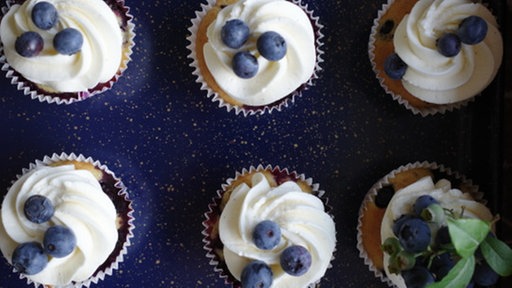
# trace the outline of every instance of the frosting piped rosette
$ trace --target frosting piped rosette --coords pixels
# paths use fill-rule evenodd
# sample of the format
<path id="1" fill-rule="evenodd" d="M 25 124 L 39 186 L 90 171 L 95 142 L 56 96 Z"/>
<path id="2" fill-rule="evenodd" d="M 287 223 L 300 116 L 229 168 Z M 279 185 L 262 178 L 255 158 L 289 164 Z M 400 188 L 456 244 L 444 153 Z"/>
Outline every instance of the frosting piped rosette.
<path id="1" fill-rule="evenodd" d="M 256 168 L 252 167 L 228 182 L 210 207 L 210 211 L 205 214 L 207 218 L 203 223 L 206 228 L 203 232 L 210 262 L 233 287 L 251 287 L 255 282 L 267 287 L 315 287 L 330 266 L 336 243 L 334 219 L 328 214 L 324 201 L 321 197 L 322 191 L 316 191 L 318 184 L 311 184 L 311 179 L 277 168 L 259 166 Z"/>
<path id="2" fill-rule="evenodd" d="M 499 278 L 512 275 L 512 250 L 506 243 L 499 240 L 494 228 L 499 218 L 492 214 L 476 185 L 462 175 L 436 163 L 424 162 L 415 162 L 397 168 L 375 183 L 365 197 L 360 208 L 357 230 L 358 248 L 361 256 L 374 274 L 392 287 L 489 287 L 498 282 Z M 498 257 L 495 251 L 500 251 Z"/>
<path id="3" fill-rule="evenodd" d="M 225 107 L 229 111 L 234 110 L 236 114 L 243 113 L 244 116 L 259 114 L 276 110 L 280 111 L 291 103 L 307 89 L 313 85 L 321 69 L 320 65 L 323 61 L 322 40 L 324 36 L 321 31 L 323 27 L 308 5 L 299 0 L 207 0 L 196 14 L 189 29 L 191 35 L 186 39 L 191 42 L 187 47 L 191 53 L 187 56 L 192 59 L 193 74 L 197 76 L 197 82 L 202 84 L 201 89 L 207 91 L 213 102 L 219 102 L 219 107 Z"/>
<path id="4" fill-rule="evenodd" d="M 102 0 L 87 1 L 81 0 L 45 0 L 53 5 L 58 13 L 58 22 L 48 30 L 44 30 L 36 26 L 31 17 L 34 6 L 41 1 L 35 0 L 27 0 L 22 5 L 17 4 L 13 5 L 2 19 L 0 27 L 0 35 L 4 48 L 4 52 L 8 63 L 28 80 L 38 84 L 50 91 L 69 92 L 83 91 L 110 80 L 117 71 L 121 62 L 123 37 L 116 17 L 109 6 Z M 79 53 L 71 55 L 60 54 L 56 51 L 53 41 L 57 33 L 67 28 L 73 28 L 78 30 L 84 39 Z M 26 31 L 35 31 L 42 37 L 44 44 L 43 50 L 35 57 L 25 57 L 19 54 L 15 46 L 16 41 L 20 34 Z"/>
<path id="5" fill-rule="evenodd" d="M 493 83 L 503 61 L 503 41 L 497 18 L 492 13 L 492 5 L 486 5 L 480 1 L 462 0 L 389 0 L 379 11 L 372 27 L 369 42 L 369 56 L 372 67 L 382 87 L 395 100 L 416 114 L 426 116 L 458 109 L 466 105 Z"/>
<path id="6" fill-rule="evenodd" d="M 12 184 L 3 201 L 0 212 L 0 250 L 8 262 L 20 276 L 36 286 L 71 287 L 87 287 L 112 273 L 122 261 L 133 236 L 133 209 L 123 184 L 107 167 L 82 155 L 64 154 L 59 155 L 55 154 L 33 164 Z"/>
<path id="7" fill-rule="evenodd" d="M 292 92 L 309 79 L 314 71 L 316 60 L 315 35 L 309 18 L 299 6 L 284 0 L 248 0 L 238 2 L 228 6 L 219 12 L 216 19 L 208 28 L 207 33 L 208 41 L 204 46 L 204 53 L 207 66 L 220 88 L 235 100 L 250 106 L 263 106 L 279 100 Z M 285 56 L 275 62 L 262 56 L 257 46 L 257 40 L 264 33 L 269 31 L 276 32 L 284 39 L 287 48 Z M 230 48 L 223 43 L 221 35 L 222 29 L 227 22 L 233 19 L 238 19 L 247 24 L 250 34 L 249 38 L 242 46 L 237 49 Z M 233 72 L 232 64 L 234 56 L 240 51 L 246 51 L 255 56 L 259 68 L 253 77 L 249 79 L 245 79 L 238 76 Z"/>
<path id="8" fill-rule="evenodd" d="M 46 230 L 56 224 L 71 227 L 74 232 L 77 242 L 75 251 L 65 259 L 52 258 L 44 270 L 30 277 L 33 281 L 53 285 L 60 285 L 89 278 L 111 253 L 117 241 L 116 210 L 112 202 L 104 192 L 94 175 L 85 170 L 76 170 L 73 165 L 53 167 L 41 167 L 26 174 L 22 177 L 11 187 L 4 200 L 1 211 L 0 234 L 6 236 L 0 243 L 0 248 L 11 264 L 12 262 L 12 253 L 18 244 L 33 241 L 38 241 L 42 243 Z M 28 220 L 24 212 L 24 204 L 31 195 L 40 195 L 49 199 L 55 208 L 55 213 L 50 221 L 40 224 L 34 223 Z"/>
<path id="9" fill-rule="evenodd" d="M 129 14 L 129 8 L 124 5 L 124 0 L 94 0 L 90 1 L 80 0 L 8 0 L 2 10 L 2 20 L 0 26 L 0 36 L 2 44 L 0 48 L 1 55 L 0 60 L 3 64 L 2 69 L 15 85 L 27 95 L 42 102 L 61 104 L 68 104 L 82 100 L 110 89 L 126 69 L 132 53 L 134 33 L 133 16 Z"/>
<path id="10" fill-rule="evenodd" d="M 503 55 L 503 44 L 496 19 L 486 7 L 481 4 L 465 0 L 420 0 L 413 8 L 409 14 L 405 16 L 396 29 L 393 40 L 395 51 L 407 65 L 407 70 L 403 76 L 402 83 L 411 94 L 427 102 L 437 104 L 445 104 L 463 101 L 479 93 L 488 86 L 495 76 L 501 64 Z M 457 31 L 462 21 L 471 16 L 479 16 L 487 23 L 487 33 L 483 41 L 473 45 L 463 43 L 460 48 L 460 52 L 452 57 L 446 57 L 438 51 L 439 40 L 445 33 Z"/>

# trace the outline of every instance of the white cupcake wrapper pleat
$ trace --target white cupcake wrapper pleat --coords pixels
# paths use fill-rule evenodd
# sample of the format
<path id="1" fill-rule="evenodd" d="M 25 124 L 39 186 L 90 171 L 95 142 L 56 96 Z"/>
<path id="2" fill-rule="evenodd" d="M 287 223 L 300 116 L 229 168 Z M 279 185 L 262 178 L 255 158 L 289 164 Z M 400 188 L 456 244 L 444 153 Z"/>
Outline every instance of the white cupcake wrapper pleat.
<path id="1" fill-rule="evenodd" d="M 80 154 L 71 153 L 71 154 L 64 153 L 58 154 L 55 153 L 50 156 L 44 156 L 42 160 L 35 160 L 35 162 L 29 164 L 29 168 L 22 168 L 22 174 L 16 176 L 18 180 L 20 178 L 25 174 L 32 170 L 42 166 L 47 166 L 53 163 L 64 161 L 74 161 L 90 163 L 103 172 L 109 174 L 117 182 L 113 185 L 118 190 L 117 195 L 128 203 L 128 211 L 127 216 L 128 222 L 127 235 L 121 250 L 114 260 L 105 270 L 95 272 L 94 275 L 84 281 L 61 286 L 50 286 L 56 288 L 73 288 L 88 287 L 99 282 L 119 268 L 119 264 L 124 261 L 124 257 L 128 251 L 128 247 L 131 246 L 131 241 L 134 236 L 133 231 L 135 228 L 134 222 L 135 218 L 133 214 L 134 210 L 126 187 L 123 183 L 107 166 L 102 164 L 98 161 Z M 36 287 L 47 287 L 49 286 L 32 281 L 23 274 L 19 274 L 14 268 L 13 273 L 18 273 L 20 279 L 26 279 L 27 283 Z"/>
<path id="2" fill-rule="evenodd" d="M 187 57 L 193 61 L 190 65 L 195 70 L 191 73 L 196 76 L 196 82 L 201 84 L 200 90 L 206 91 L 208 97 L 212 102 L 217 103 L 219 108 L 225 107 L 228 112 L 234 111 L 236 115 L 241 114 L 244 116 L 271 113 L 274 111 L 279 111 L 295 102 L 296 98 L 302 96 L 302 92 L 315 85 L 315 81 L 319 78 L 319 74 L 322 69 L 320 65 L 324 62 L 323 57 L 324 52 L 322 49 L 324 36 L 321 31 L 324 26 L 319 23 L 319 17 L 313 15 L 313 11 L 309 9 L 307 4 L 302 4 L 301 0 L 288 0 L 303 9 L 308 16 L 315 27 L 316 57 L 317 57 L 315 67 L 313 74 L 307 82 L 303 84 L 288 96 L 271 104 L 259 107 L 246 107 L 234 105 L 226 101 L 216 92 L 208 86 L 201 73 L 197 59 L 196 48 L 196 42 L 199 25 L 206 14 L 215 4 L 217 0 L 207 0 L 207 4 L 201 4 L 201 10 L 196 11 L 195 16 L 191 21 L 192 25 L 188 29 L 190 34 L 186 39 L 191 43 L 186 47 L 191 51 Z"/>
<path id="3" fill-rule="evenodd" d="M 204 244 L 203 248 L 206 250 L 206 256 L 209 260 L 209 264 L 213 267 L 214 271 L 219 274 L 219 278 L 224 279 L 225 284 L 231 285 L 235 285 L 230 278 L 230 274 L 229 271 L 225 271 L 220 265 L 222 261 L 216 253 L 212 241 L 213 240 L 210 234 L 211 224 L 212 217 L 219 217 L 216 212 L 224 194 L 229 188 L 239 177 L 250 174 L 263 171 L 276 171 L 280 174 L 282 173 L 289 175 L 302 182 L 306 183 L 312 190 L 315 196 L 321 199 L 324 204 L 326 210 L 332 210 L 333 207 L 328 204 L 328 198 L 325 197 L 325 191 L 319 189 L 319 183 L 313 183 L 313 178 L 306 178 L 304 174 L 299 174 L 295 171 L 291 172 L 286 168 L 282 169 L 278 166 L 268 165 L 264 166 L 261 164 L 255 167 L 251 165 L 249 169 L 245 168 L 236 172 L 234 177 L 227 179 L 225 183 L 221 185 L 221 189 L 217 190 L 215 197 L 213 197 L 211 202 L 208 206 L 208 211 L 204 215 L 204 220 L 202 224 L 204 228 L 202 234 L 204 237 L 202 241 Z M 309 288 L 317 287 L 321 280 L 320 278 L 318 281 L 309 285 Z M 336 248 L 335 250 L 328 268 L 332 268 L 332 262 L 335 258 Z M 334 218 L 331 213 L 327 212 L 332 218 Z"/>
<path id="4" fill-rule="evenodd" d="M 380 84 L 387 94 L 389 94 L 392 98 L 394 100 L 416 115 L 419 115 L 423 117 L 430 116 L 437 114 L 444 114 L 465 106 L 469 103 L 474 101 L 475 96 L 460 102 L 450 104 L 438 105 L 439 106 L 420 109 L 413 106 L 405 99 L 400 95 L 389 89 L 385 83 L 383 78 L 377 77 Z M 390 0 L 384 4 L 378 12 L 378 16 L 374 19 L 369 38 L 368 49 L 368 53 L 372 68 L 377 76 L 380 71 L 376 65 L 375 60 L 375 48 L 376 36 L 378 33 L 379 21 L 395 1 L 396 0 Z"/>
<path id="5" fill-rule="evenodd" d="M 363 245 L 362 224 L 362 218 L 367 208 L 368 203 L 373 202 L 378 192 L 378 190 L 385 186 L 390 184 L 390 179 L 394 178 L 396 174 L 413 169 L 420 168 L 424 168 L 432 170 L 436 170 L 454 179 L 460 180 L 463 184 L 469 188 L 469 191 L 463 191 L 469 193 L 470 193 L 475 200 L 485 204 L 486 202 L 483 198 L 483 193 L 479 191 L 478 185 L 473 184 L 472 180 L 467 179 L 465 176 L 444 166 L 434 162 L 422 161 L 424 162 L 416 162 L 403 165 L 396 169 L 390 172 L 374 184 L 367 193 L 364 198 L 360 207 L 357 228 L 357 248 L 359 251 L 359 256 L 363 259 L 365 264 L 368 266 L 369 270 L 373 272 L 376 277 L 380 279 L 383 283 L 387 283 L 391 287 L 396 287 L 389 278 L 386 277 L 385 273 L 377 268 L 369 257 Z M 376 232 L 380 234 L 380 230 Z"/>
<path id="6" fill-rule="evenodd" d="M 131 60 L 131 56 L 133 52 L 135 34 L 134 30 L 135 26 L 133 22 L 133 15 L 130 14 L 130 8 L 124 5 L 125 0 L 112 0 L 117 4 L 123 7 L 126 11 L 123 19 L 127 21 L 127 25 L 123 33 L 124 44 L 123 53 L 124 53 L 123 60 L 116 74 L 107 82 L 98 84 L 98 88 L 94 88 L 84 91 L 69 93 L 62 93 L 56 92 L 52 93 L 46 92 L 40 88 L 34 89 L 37 85 L 27 80 L 17 72 L 9 65 L 3 52 L 4 48 L 0 42 L 0 65 L 2 65 L 0 69 L 6 73 L 6 77 L 11 80 L 11 84 L 15 85 L 18 91 L 22 91 L 24 95 L 30 96 L 34 100 L 58 105 L 65 104 L 70 104 L 82 101 L 93 96 L 104 92 L 113 88 L 113 86 L 123 74 Z M 12 5 L 17 3 L 12 0 L 7 0 L 5 6 L 1 8 L 2 15 L 5 15 Z M 59 95 L 75 95 L 70 98 L 60 98 Z"/>

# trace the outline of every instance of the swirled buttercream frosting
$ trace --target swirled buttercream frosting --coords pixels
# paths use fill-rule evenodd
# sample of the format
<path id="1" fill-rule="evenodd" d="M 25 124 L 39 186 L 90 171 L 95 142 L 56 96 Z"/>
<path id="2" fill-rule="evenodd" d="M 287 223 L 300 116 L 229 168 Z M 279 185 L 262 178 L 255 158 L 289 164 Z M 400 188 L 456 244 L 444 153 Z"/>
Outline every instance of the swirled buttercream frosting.
<path id="1" fill-rule="evenodd" d="M 246 105 L 253 106 L 261 106 L 273 103 L 285 97 L 297 89 L 311 77 L 315 68 L 316 58 L 315 38 L 311 22 L 307 15 L 299 6 L 284 0 L 244 0 L 225 7 L 219 12 L 215 21 L 208 27 L 207 32 L 208 41 L 203 48 L 206 65 L 221 89 L 232 98 Z M 273 31 L 278 33 L 286 40 L 287 50 L 285 57 L 278 61 L 268 61 L 257 52 L 256 42 L 260 34 L 268 31 Z M 239 49 L 233 49 L 228 47 L 222 42 L 221 35 L 222 28 L 226 22 L 233 19 L 240 19 L 248 25 L 251 34 L 247 42 Z M 257 58 L 259 69 L 257 73 L 253 78 L 247 79 L 240 78 L 233 72 L 232 63 L 233 56 L 239 51 L 248 51 Z"/>
<path id="2" fill-rule="evenodd" d="M 297 183 L 292 181 L 285 182 L 274 188 L 262 173 L 255 173 L 251 179 L 251 186 L 244 183 L 237 186 L 233 191 L 220 216 L 219 227 L 220 238 L 224 246 L 223 250 L 226 264 L 229 270 L 234 277 L 240 280 L 242 270 L 250 261 L 259 260 L 264 262 L 271 267 L 274 277 L 272 287 L 308 287 L 308 285 L 317 281 L 324 275 L 329 265 L 335 246 L 335 228 L 333 220 L 324 210 L 324 205 L 319 198 L 309 193 L 303 192 Z M 292 276 L 284 272 L 280 266 L 280 256 L 282 251 L 292 245 L 300 245 L 304 247 L 310 252 L 312 259 L 312 264 L 308 271 L 302 276 Z M 255 225 L 264 220 L 272 220 L 281 227 L 281 239 L 278 245 L 270 250 L 258 249 L 253 242 L 252 235 Z"/>
<path id="3" fill-rule="evenodd" d="M 43 166 L 38 167 L 28 172 L 18 179 L 9 190 L 3 201 L 0 216 L 0 249 L 10 264 L 12 261 L 12 253 L 19 244 L 34 241 L 42 243 L 45 231 L 51 226 L 60 225 L 67 227 L 73 231 L 76 237 L 77 243 L 75 248 L 71 254 L 63 258 L 54 258 L 50 257 L 47 266 L 40 273 L 25 276 L 34 282 L 59 286 L 88 279 L 107 258 L 113 250 L 116 244 L 118 236 L 116 225 L 116 210 L 113 203 L 103 191 L 97 179 L 87 170 L 77 170 L 73 164 L 55 167 Z M 55 211 L 52 217 L 48 222 L 37 224 L 29 221 L 24 213 L 24 203 L 32 195 L 41 195 L 47 197 L 53 203 Z"/>
<path id="4" fill-rule="evenodd" d="M 481 4 L 468 0 L 419 0 L 414 6 L 410 13 L 404 17 L 396 29 L 393 40 L 395 51 L 408 66 L 407 70 L 402 80 L 403 87 L 417 98 L 430 103 L 439 104 L 447 104 L 462 101 L 476 95 L 489 85 L 494 78 L 502 62 L 503 50 L 502 38 L 495 18 L 487 8 Z M 453 57 L 445 57 L 437 51 L 436 42 L 444 33 L 456 31 L 462 20 L 470 16 L 479 16 L 487 22 L 488 32 L 484 40 L 476 45 L 462 44 L 461 52 Z"/>
<path id="5" fill-rule="evenodd" d="M 80 92 L 94 87 L 98 84 L 109 81 L 119 69 L 122 57 L 122 33 L 116 16 L 109 6 L 102 0 L 45 0 L 55 6 L 59 16 L 57 24 L 49 30 L 39 29 L 33 22 L 31 18 L 32 7 L 41 0 L 28 0 L 21 4 L 12 5 L 0 24 L 0 37 L 3 45 L 5 57 L 10 66 L 28 80 L 33 82 L 45 90 L 52 92 Z M 66 28 L 74 28 L 81 32 L 84 41 L 80 51 L 72 55 L 59 54 L 53 46 L 53 40 L 56 34 Z M 18 54 L 15 49 L 15 42 L 18 36 L 27 31 L 33 31 L 40 34 L 44 42 L 44 47 L 41 53 L 34 57 L 27 58 Z"/>
<path id="6" fill-rule="evenodd" d="M 429 195 L 436 199 L 443 208 L 457 215 L 463 215 L 468 218 L 476 218 L 492 222 L 493 216 L 487 207 L 483 204 L 474 200 L 472 196 L 468 193 L 463 193 L 461 190 L 452 188 L 450 182 L 445 179 L 440 180 L 435 184 L 431 177 L 427 176 L 420 179 L 408 186 L 396 192 L 389 203 L 383 218 L 381 226 L 381 240 L 383 244 L 386 239 L 391 237 L 395 237 L 392 229 L 394 221 L 403 215 L 413 214 L 413 205 L 418 197 L 424 195 Z M 398 274 L 391 273 L 388 268 L 390 258 L 389 254 L 384 253 L 384 266 L 387 276 L 397 287 L 406 288 L 406 285 L 402 276 Z M 433 233 L 436 233 L 436 229 L 431 228 Z"/>

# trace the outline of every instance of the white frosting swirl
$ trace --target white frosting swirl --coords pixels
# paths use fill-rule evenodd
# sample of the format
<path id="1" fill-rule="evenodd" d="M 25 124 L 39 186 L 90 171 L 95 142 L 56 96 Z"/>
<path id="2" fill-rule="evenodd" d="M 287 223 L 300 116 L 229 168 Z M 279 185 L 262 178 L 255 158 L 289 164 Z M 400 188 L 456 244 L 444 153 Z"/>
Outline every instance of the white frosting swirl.
<path id="1" fill-rule="evenodd" d="M 0 37 L 4 47 L 4 52 L 8 63 L 25 78 L 39 85 L 45 90 L 60 92 L 80 92 L 94 87 L 98 84 L 109 81 L 118 70 L 122 56 L 122 35 L 117 18 L 109 6 L 103 0 L 44 0 L 56 6 L 59 16 L 58 23 L 49 30 L 42 30 L 36 27 L 31 18 L 32 7 L 42 0 L 28 0 L 21 5 L 13 5 L 3 18 L 0 27 Z M 53 46 L 54 35 L 65 28 L 77 28 L 82 34 L 84 41 L 81 51 L 73 55 L 64 55 L 57 53 Z M 44 41 L 44 49 L 38 56 L 29 58 L 23 57 L 16 52 L 14 46 L 17 37 L 27 31 L 34 31 L 39 33 Z"/>
<path id="2" fill-rule="evenodd" d="M 14 183 L 3 200 L 0 218 L 0 249 L 10 264 L 12 261 L 12 253 L 19 244 L 34 241 L 42 243 L 45 231 L 52 225 L 62 225 L 71 229 L 76 236 L 77 244 L 73 252 L 64 258 L 49 258 L 48 264 L 44 270 L 34 275 L 25 275 L 31 280 L 39 283 L 51 285 L 65 285 L 73 281 L 79 282 L 88 279 L 107 258 L 114 249 L 118 236 L 116 225 L 116 210 L 112 202 L 102 189 L 96 178 L 88 170 L 75 170 L 73 165 L 52 167 L 42 166 L 34 169 L 24 175 Z M 56 211 L 50 221 L 41 224 L 37 224 L 29 221 L 24 214 L 24 204 L 31 195 L 42 195 L 50 199 Z"/>
<path id="3" fill-rule="evenodd" d="M 395 51 L 408 66 L 407 71 L 402 80 L 403 85 L 409 92 L 418 98 L 430 103 L 445 104 L 462 101 L 476 95 L 489 85 L 494 78 L 502 62 L 503 50 L 502 38 L 495 18 L 488 9 L 481 4 L 468 0 L 419 0 L 409 14 L 405 16 L 395 31 L 394 40 Z M 436 40 L 447 32 L 455 32 L 463 19 L 473 15 L 482 17 L 488 23 L 488 32 L 486 38 L 481 42 L 475 45 L 462 44 L 460 53 L 454 57 L 445 57 L 436 50 Z"/>
<path id="4" fill-rule="evenodd" d="M 463 217 L 472 218 L 476 218 L 492 222 L 493 216 L 489 210 L 485 205 L 474 200 L 469 193 L 464 193 L 457 189 L 452 189 L 449 181 L 444 179 L 434 183 L 431 177 L 427 176 L 404 188 L 396 192 L 389 203 L 383 218 L 381 226 L 381 238 L 382 244 L 388 237 L 396 237 L 393 232 L 392 228 L 394 221 L 402 215 L 413 213 L 413 205 L 416 199 L 422 195 L 429 195 L 436 199 L 444 209 L 452 210 L 454 214 L 461 214 L 463 209 Z M 405 282 L 400 275 L 389 272 L 388 268 L 390 256 L 384 252 L 384 267 L 388 278 L 399 288 L 406 288 Z M 437 229 L 432 229 L 434 239 L 437 232 Z"/>
<path id="5" fill-rule="evenodd" d="M 263 173 L 257 173 L 252 176 L 252 184 L 250 188 L 245 182 L 234 189 L 220 217 L 219 232 L 221 240 L 224 245 L 224 257 L 229 270 L 235 278 L 240 279 L 241 273 L 244 267 L 253 260 L 259 260 L 265 262 L 271 267 L 274 277 L 272 287 L 305 287 L 319 280 L 325 273 L 329 265 L 335 246 L 335 227 L 333 219 L 325 212 L 323 204 L 319 198 L 311 194 L 303 192 L 295 182 L 289 181 L 272 188 Z M 312 266 L 303 276 L 292 276 L 285 273 L 280 266 L 279 262 L 281 251 L 292 245 L 300 245 L 308 249 L 312 257 Z M 270 250 L 262 250 L 257 248 L 253 242 L 252 235 L 254 227 L 263 220 L 270 220 L 275 222 L 280 226 L 282 235 L 280 243 L 274 248 Z"/>
<path id="6" fill-rule="evenodd" d="M 226 94 L 245 105 L 256 106 L 266 105 L 279 100 L 290 94 L 311 77 L 315 68 L 316 58 L 315 38 L 310 19 L 300 7 L 290 2 L 283 0 L 243 0 L 222 9 L 213 23 L 208 27 L 207 34 L 208 40 L 203 49 L 206 64 L 216 82 Z M 278 61 L 269 61 L 259 55 L 256 46 L 256 40 L 263 32 L 274 31 L 278 33 L 285 39 L 287 46 L 287 52 L 284 58 Z M 232 19 L 239 19 L 245 22 L 249 27 L 251 35 L 246 44 L 239 49 L 232 49 L 223 44 L 221 37 L 221 30 L 225 23 Z M 255 77 L 248 79 L 242 79 L 235 75 L 231 66 L 233 55 L 239 51 L 249 51 L 258 59 L 259 69 Z"/>

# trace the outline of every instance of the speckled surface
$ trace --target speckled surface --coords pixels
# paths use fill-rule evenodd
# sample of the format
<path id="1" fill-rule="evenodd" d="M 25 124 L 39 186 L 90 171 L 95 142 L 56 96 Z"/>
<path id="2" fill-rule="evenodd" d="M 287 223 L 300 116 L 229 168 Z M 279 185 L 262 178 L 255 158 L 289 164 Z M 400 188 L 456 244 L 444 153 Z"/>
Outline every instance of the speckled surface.
<path id="1" fill-rule="evenodd" d="M 260 164 L 278 165 L 302 173 L 318 182 L 333 206 L 338 235 L 336 258 L 321 283 L 321 287 L 384 287 L 365 266 L 356 249 L 357 212 L 364 195 L 375 181 L 400 165 L 419 160 L 436 161 L 463 173 L 480 185 L 495 212 L 499 212 L 502 187 L 502 106 L 504 73 L 500 74 L 496 82 L 471 104 L 455 112 L 425 118 L 414 115 L 385 94 L 372 72 L 366 49 L 372 21 L 384 1 L 307 1 L 325 26 L 325 62 L 317 84 L 282 112 L 246 117 L 216 107 L 199 88 L 189 66 L 186 36 L 194 11 L 199 9 L 200 1 L 128 1 L 136 23 L 136 48 L 128 69 L 112 90 L 79 103 L 63 106 L 37 102 L 22 94 L 2 76 L 0 83 L 0 191 L 6 191 L 17 174 L 32 161 L 54 152 L 81 153 L 101 161 L 122 178 L 134 203 L 136 222 L 134 242 L 119 270 L 94 287 L 223 287 L 223 283 L 208 263 L 202 246 L 201 223 L 208 204 L 222 183 L 241 169 Z M 0 287 L 24 287 L 3 259 L 0 263 Z M 505 1 L 490 1 L 498 11 L 505 10 Z"/>

